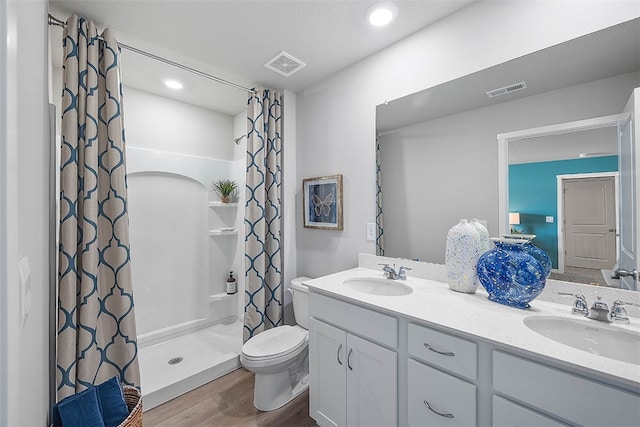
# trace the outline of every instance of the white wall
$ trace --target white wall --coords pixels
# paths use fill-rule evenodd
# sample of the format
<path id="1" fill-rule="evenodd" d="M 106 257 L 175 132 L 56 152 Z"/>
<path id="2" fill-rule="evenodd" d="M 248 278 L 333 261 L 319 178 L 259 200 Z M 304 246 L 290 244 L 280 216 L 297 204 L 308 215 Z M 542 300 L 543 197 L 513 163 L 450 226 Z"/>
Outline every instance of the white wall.
<path id="1" fill-rule="evenodd" d="M 385 256 L 412 258 L 443 264 L 447 231 L 462 218 L 476 218 L 487 220 L 490 235 L 499 236 L 498 211 L 498 153 L 497 134 L 516 130 L 620 113 L 634 88 L 640 84 L 640 72 L 623 75 L 535 95 L 402 128 L 381 137 L 385 250 Z"/>
<path id="2" fill-rule="evenodd" d="M 47 49 L 46 0 L 7 1 L 7 27 L 2 29 L 3 42 L 6 46 L 6 79 L 1 79 L 7 90 L 3 111 L 6 116 L 6 128 L 1 129 L 5 157 L 0 167 L 5 174 L 0 193 L 4 207 L 1 218 L 6 233 L 0 243 L 6 267 L 3 271 L 0 285 L 6 292 L 2 316 L 2 326 L 7 336 L 0 343 L 7 365 L 0 367 L 3 371 L 3 385 L 7 392 L 0 395 L 3 400 L 0 413 L 0 424 L 15 426 L 46 426 L 48 411 L 48 296 L 48 164 Z M 17 265 L 21 257 L 28 257 L 30 266 L 31 309 L 24 325 L 20 313 L 21 299 Z"/>
<path id="3" fill-rule="evenodd" d="M 8 316 L 7 285 L 10 276 L 7 271 L 9 242 L 8 237 L 8 226 L 12 224 L 8 216 L 8 203 L 9 199 L 13 200 L 14 195 L 8 193 L 8 179 L 13 172 L 8 170 L 8 130 L 7 126 L 8 118 L 7 110 L 3 108 L 0 112 L 0 425 L 7 425 L 8 401 L 7 376 L 8 372 Z M 8 23 L 6 2 L 0 2 L 0 33 L 2 42 L 0 42 L 0 105 L 7 105 L 7 51 L 8 43 L 6 43 Z"/>
<path id="4" fill-rule="evenodd" d="M 142 148 L 207 157 L 223 160 L 233 160 L 234 156 L 233 129 L 233 120 L 231 116 L 189 104 L 177 101 L 125 86 L 123 90 L 124 97 L 125 129 L 125 134 L 127 145 Z"/>
<path id="5" fill-rule="evenodd" d="M 286 289 L 290 288 L 291 280 L 296 277 L 297 264 L 296 239 L 296 213 L 297 201 L 295 197 L 296 193 L 297 178 L 296 159 L 296 122 L 296 95 L 289 91 L 284 91 L 283 98 L 283 127 L 282 131 L 283 143 L 283 184 L 282 188 L 283 198 L 282 214 L 283 228 L 283 258 L 284 310 L 284 323 L 289 324 L 295 324 L 291 295 Z"/>
<path id="6" fill-rule="evenodd" d="M 484 1 L 477 2 L 412 36 L 309 88 L 297 95 L 297 154 L 298 183 L 296 189 L 298 274 L 315 277 L 355 266 L 358 252 L 375 254 L 375 244 L 365 240 L 365 223 L 375 221 L 375 105 L 490 67 L 506 61 L 640 16 L 640 3 L 633 1 L 560 2 L 526 1 L 516 2 Z M 302 178 L 337 173 L 344 174 L 344 232 L 307 229 L 302 227 L 300 202 Z"/>

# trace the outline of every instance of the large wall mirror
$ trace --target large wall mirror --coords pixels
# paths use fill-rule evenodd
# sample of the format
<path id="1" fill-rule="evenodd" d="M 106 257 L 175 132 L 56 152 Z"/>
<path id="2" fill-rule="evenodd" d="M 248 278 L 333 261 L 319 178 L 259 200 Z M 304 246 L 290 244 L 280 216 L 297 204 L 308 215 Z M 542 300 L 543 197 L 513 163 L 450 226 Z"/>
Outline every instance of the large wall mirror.
<path id="1" fill-rule="evenodd" d="M 558 198 L 558 186 L 579 186 L 594 179 L 603 188 L 610 189 L 615 197 L 607 199 L 612 210 L 610 227 L 615 247 L 619 247 L 618 223 L 625 220 L 619 213 L 618 186 L 618 121 L 634 89 L 640 86 L 640 20 L 635 19 L 579 38 L 378 106 L 377 111 L 377 141 L 379 169 L 379 254 L 443 264 L 447 231 L 462 218 L 477 218 L 486 224 L 492 237 L 512 231 L 537 235 L 534 242 L 548 253 L 553 261 L 555 279 L 617 287 L 619 282 L 606 280 L 606 272 L 614 267 L 617 255 L 595 268 L 572 267 L 565 252 L 563 229 L 557 225 L 566 217 L 563 200 Z M 601 250 L 588 246 L 587 239 L 576 249 L 582 254 Z M 549 129 L 527 137 L 516 136 L 528 129 Z M 504 136 L 504 153 L 499 153 L 498 135 Z M 594 212 L 602 207 L 593 206 L 583 212 Z"/>

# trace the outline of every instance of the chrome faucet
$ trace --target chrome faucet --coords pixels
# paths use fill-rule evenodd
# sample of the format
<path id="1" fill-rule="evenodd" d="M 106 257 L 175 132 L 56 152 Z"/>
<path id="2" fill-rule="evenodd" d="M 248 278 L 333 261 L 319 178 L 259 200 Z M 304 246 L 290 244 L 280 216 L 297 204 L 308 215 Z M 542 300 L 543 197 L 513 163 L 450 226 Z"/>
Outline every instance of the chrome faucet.
<path id="1" fill-rule="evenodd" d="M 573 296 L 576 298 L 573 304 L 572 313 L 582 315 L 588 318 L 609 323 L 614 323 L 629 324 L 629 319 L 624 306 L 633 306 L 640 307 L 640 304 L 626 302 L 619 300 L 615 300 L 610 310 L 609 309 L 606 303 L 601 301 L 601 297 L 597 297 L 597 299 L 589 309 L 586 299 L 583 294 L 578 294 L 559 292 L 558 295 Z"/>
<path id="2" fill-rule="evenodd" d="M 609 315 L 609 309 L 606 303 L 602 302 L 601 297 L 597 296 L 597 300 L 592 305 L 587 315 L 588 318 L 600 321 L 610 322 Z"/>
<path id="3" fill-rule="evenodd" d="M 388 279 L 399 280 L 406 280 L 406 270 L 410 270 L 412 269 L 401 265 L 396 273 L 395 267 L 395 263 L 392 268 L 389 264 L 380 263 L 382 264 L 377 264 L 383 266 L 384 277 Z"/>

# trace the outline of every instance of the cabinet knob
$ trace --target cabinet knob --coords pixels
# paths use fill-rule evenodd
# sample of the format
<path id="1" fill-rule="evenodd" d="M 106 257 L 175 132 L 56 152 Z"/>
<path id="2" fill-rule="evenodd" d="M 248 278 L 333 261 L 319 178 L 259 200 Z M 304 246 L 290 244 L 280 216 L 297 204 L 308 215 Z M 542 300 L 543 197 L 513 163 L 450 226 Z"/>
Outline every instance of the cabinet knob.
<path id="1" fill-rule="evenodd" d="M 454 415 L 450 413 L 445 413 L 439 412 L 432 408 L 430 405 L 428 401 L 424 400 L 424 403 L 427 408 L 439 416 L 446 418 L 454 418 Z"/>
<path id="2" fill-rule="evenodd" d="M 337 360 L 339 364 L 339 365 L 343 365 L 343 363 L 340 359 L 340 352 L 343 346 L 343 344 L 340 344 L 340 345 L 337 351 Z"/>
<path id="3" fill-rule="evenodd" d="M 353 351 L 353 349 L 350 349 L 348 353 L 347 360 L 347 365 L 349 369 L 349 370 L 353 370 L 353 366 L 352 368 L 350 361 L 351 355 Z"/>

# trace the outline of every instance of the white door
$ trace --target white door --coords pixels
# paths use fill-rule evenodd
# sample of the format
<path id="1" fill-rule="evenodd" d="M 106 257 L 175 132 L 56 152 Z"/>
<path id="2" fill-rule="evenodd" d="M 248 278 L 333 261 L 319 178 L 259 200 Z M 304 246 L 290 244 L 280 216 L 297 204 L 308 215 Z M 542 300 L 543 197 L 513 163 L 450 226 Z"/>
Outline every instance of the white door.
<path id="1" fill-rule="evenodd" d="M 355 336 L 347 334 L 347 426 L 364 426 L 371 427 L 378 426 L 390 427 L 398 425 L 397 416 L 397 353 Z"/>
<path id="2" fill-rule="evenodd" d="M 640 130 L 640 124 L 639 115 L 636 109 L 640 104 L 640 88 L 635 88 L 624 110 L 625 118 L 618 126 L 619 144 L 619 168 L 620 214 L 619 235 L 620 247 L 619 266 L 622 272 L 632 273 L 625 276 L 621 274 L 621 287 L 625 289 L 638 290 L 637 271 L 640 270 L 638 251 L 640 240 L 638 229 L 638 203 L 640 195 L 638 168 L 640 161 L 640 154 L 636 149 L 635 140 Z"/>
<path id="3" fill-rule="evenodd" d="M 565 245 L 566 251 L 565 266 L 594 269 L 611 269 L 616 261 L 615 181 L 613 176 L 607 177 L 581 178 L 563 180 L 565 229 Z"/>
<path id="4" fill-rule="evenodd" d="M 310 416 L 321 426 L 346 426 L 346 392 L 347 388 L 346 381 L 346 332 L 326 324 L 313 318 L 309 318 L 309 329 L 310 339 L 309 344 L 310 392 Z"/>

